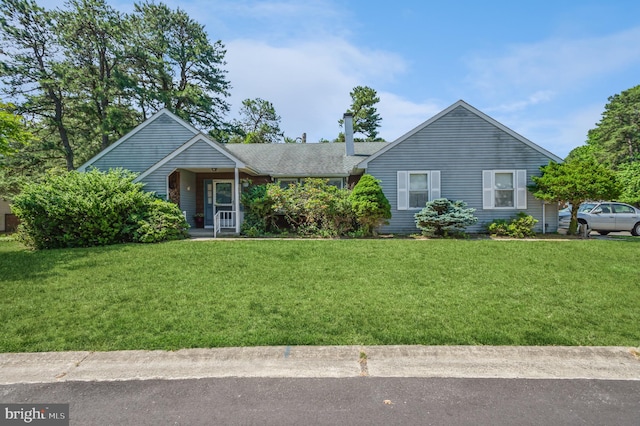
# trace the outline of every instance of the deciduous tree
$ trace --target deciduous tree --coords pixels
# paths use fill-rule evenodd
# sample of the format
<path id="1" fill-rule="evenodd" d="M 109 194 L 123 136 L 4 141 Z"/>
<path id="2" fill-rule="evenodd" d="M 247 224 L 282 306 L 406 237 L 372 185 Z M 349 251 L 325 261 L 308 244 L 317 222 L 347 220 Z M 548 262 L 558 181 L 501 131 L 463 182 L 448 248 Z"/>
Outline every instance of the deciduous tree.
<path id="1" fill-rule="evenodd" d="M 27 130 L 22 118 L 22 117 L 13 113 L 14 107 L 9 104 L 0 103 L 0 158 L 14 153 L 22 146 L 29 143 L 34 136 Z"/>

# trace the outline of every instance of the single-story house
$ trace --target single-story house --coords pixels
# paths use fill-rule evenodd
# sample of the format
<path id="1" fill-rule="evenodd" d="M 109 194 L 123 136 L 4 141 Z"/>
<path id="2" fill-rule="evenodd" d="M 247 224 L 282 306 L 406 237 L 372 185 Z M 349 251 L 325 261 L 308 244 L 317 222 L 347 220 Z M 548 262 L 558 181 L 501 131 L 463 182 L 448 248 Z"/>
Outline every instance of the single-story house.
<path id="1" fill-rule="evenodd" d="M 18 222 L 16 216 L 12 213 L 11 208 L 9 202 L 1 198 L 0 199 L 0 232 L 12 232 L 16 230 Z"/>
<path id="2" fill-rule="evenodd" d="M 366 172 L 381 181 L 382 188 L 392 207 L 392 218 L 381 232 L 412 233 L 417 231 L 413 216 L 429 201 L 440 197 L 465 201 L 479 219 L 468 231 L 477 232 L 494 219 L 508 219 L 523 211 L 537 219 L 536 232 L 556 232 L 558 223 L 557 206 L 534 198 L 526 189 L 532 177 L 540 174 L 539 167 L 551 161 L 562 162 L 560 158 L 513 131 L 465 102 L 460 100 L 391 143 L 375 142 L 353 142 L 352 117 L 345 115 L 345 143 L 270 144 L 220 144 L 167 110 L 161 110 L 83 165 L 78 170 L 122 168 L 138 173 L 137 181 L 145 183 L 145 188 L 178 203 L 193 227 L 195 214 L 203 214 L 205 227 L 220 226 L 239 233 L 242 220 L 241 190 L 251 183 L 280 182 L 284 184 L 310 177 L 326 178 L 333 184 L 350 188 Z"/>
<path id="3" fill-rule="evenodd" d="M 8 202 L 0 198 L 0 232 L 5 232 L 7 231 L 6 218 L 8 214 L 11 214 L 11 207 L 10 207 Z"/>

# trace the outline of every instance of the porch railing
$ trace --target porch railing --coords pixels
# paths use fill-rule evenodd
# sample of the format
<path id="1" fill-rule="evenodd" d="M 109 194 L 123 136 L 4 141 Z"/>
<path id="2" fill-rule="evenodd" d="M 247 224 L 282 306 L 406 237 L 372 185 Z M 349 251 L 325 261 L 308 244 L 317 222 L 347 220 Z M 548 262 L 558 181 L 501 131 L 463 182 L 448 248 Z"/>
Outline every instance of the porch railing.
<path id="1" fill-rule="evenodd" d="M 233 228 L 235 231 L 236 221 L 236 211 L 218 211 L 214 217 L 214 238 L 216 238 L 218 233 L 220 232 L 222 228 Z"/>

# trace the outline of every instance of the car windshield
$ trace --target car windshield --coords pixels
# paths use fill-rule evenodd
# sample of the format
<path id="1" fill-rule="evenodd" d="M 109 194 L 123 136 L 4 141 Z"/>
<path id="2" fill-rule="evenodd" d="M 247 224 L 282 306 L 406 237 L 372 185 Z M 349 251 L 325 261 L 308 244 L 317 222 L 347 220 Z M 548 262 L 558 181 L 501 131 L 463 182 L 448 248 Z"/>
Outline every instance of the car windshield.
<path id="1" fill-rule="evenodd" d="M 578 211 L 579 212 L 588 212 L 592 210 L 596 205 L 595 203 L 582 203 L 579 208 Z"/>

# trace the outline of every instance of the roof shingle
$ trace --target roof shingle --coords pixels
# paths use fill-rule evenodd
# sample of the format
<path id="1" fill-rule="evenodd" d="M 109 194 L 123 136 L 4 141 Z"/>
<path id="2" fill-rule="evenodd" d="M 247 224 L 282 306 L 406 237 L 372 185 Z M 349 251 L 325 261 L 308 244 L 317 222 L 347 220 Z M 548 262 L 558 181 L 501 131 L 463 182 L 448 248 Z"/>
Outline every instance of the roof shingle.
<path id="1" fill-rule="evenodd" d="M 334 143 L 280 144 L 230 144 L 224 145 L 225 149 L 261 174 L 275 176 L 299 176 L 318 177 L 341 176 L 349 175 L 356 165 L 368 157 L 386 146 L 385 142 L 355 142 L 355 156 L 345 156 L 345 143 Z"/>

